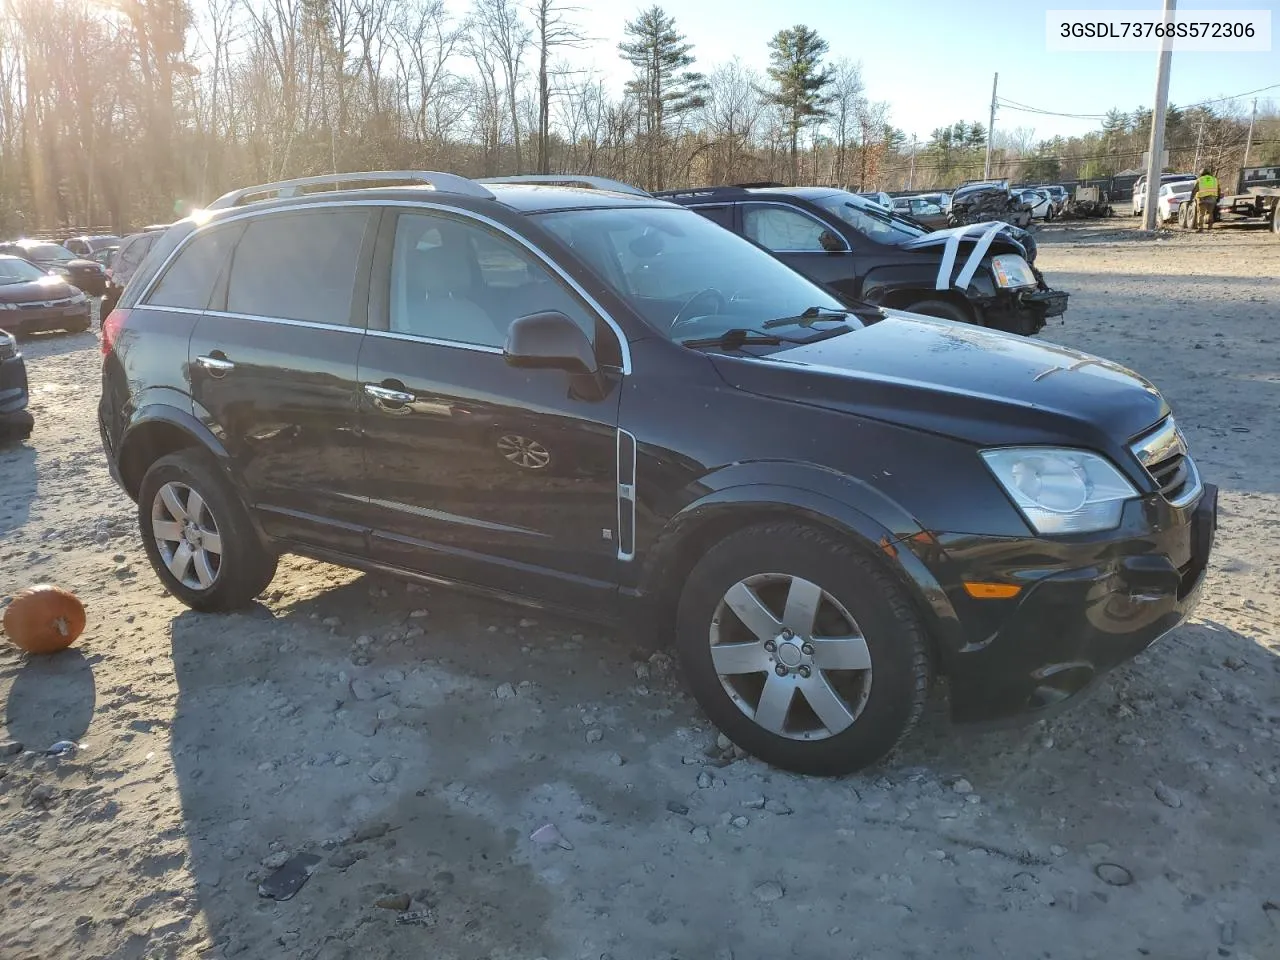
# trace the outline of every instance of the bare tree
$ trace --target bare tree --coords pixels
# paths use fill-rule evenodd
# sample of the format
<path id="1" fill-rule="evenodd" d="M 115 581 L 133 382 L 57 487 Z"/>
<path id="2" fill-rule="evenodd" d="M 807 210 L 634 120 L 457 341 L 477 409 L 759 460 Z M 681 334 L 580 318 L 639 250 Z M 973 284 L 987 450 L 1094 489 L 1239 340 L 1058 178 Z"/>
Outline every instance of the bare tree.
<path id="1" fill-rule="evenodd" d="M 558 5 L 555 0 L 533 0 L 530 10 L 534 21 L 534 30 L 538 53 L 538 150 L 537 169 L 540 174 L 550 174 L 549 148 L 550 124 L 550 103 L 551 93 L 549 67 L 549 59 L 553 51 L 559 48 L 579 46 L 587 40 L 577 27 L 565 19 L 568 14 L 577 12 L 579 8 Z"/>
<path id="2" fill-rule="evenodd" d="M 831 181 L 843 187 L 848 186 L 848 155 L 850 144 L 856 139 L 859 128 L 859 112 L 865 100 L 860 64 L 845 58 L 836 62 L 830 91 L 831 99 L 829 124 L 834 144 L 834 150 Z"/>
<path id="3" fill-rule="evenodd" d="M 483 42 L 501 69 L 508 117 L 511 123 L 516 173 L 522 170 L 522 147 L 517 103 L 522 61 L 531 39 L 531 30 L 520 20 L 519 11 L 513 0 L 475 0 L 472 16 L 476 29 L 484 34 Z"/>

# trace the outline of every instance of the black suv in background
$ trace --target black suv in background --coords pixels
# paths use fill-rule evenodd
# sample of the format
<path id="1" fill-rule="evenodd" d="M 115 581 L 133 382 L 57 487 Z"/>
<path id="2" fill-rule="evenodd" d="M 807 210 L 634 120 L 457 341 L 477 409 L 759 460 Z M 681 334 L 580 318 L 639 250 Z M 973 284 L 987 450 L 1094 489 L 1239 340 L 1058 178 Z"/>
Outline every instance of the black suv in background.
<path id="1" fill-rule="evenodd" d="M 883 208 L 859 195 L 827 187 L 728 186 L 662 192 L 657 195 L 689 208 L 760 245 L 797 270 L 845 298 L 1026 335 L 1037 333 L 1048 319 L 1066 312 L 1068 294 L 1050 290 L 1034 264 L 1036 248 L 1030 233 L 997 221 L 937 231 Z"/>
<path id="2" fill-rule="evenodd" d="M 105 287 L 105 271 L 98 263 L 78 256 L 60 245 L 49 241 L 29 240 L 21 240 L 0 243 L 0 254 L 15 256 L 23 259 L 44 271 L 59 276 L 68 283 L 90 296 L 102 295 Z"/>
<path id="3" fill-rule="evenodd" d="M 339 175 L 237 190 L 165 233 L 103 325 L 101 433 L 113 475 L 135 501 L 146 552 L 166 589 L 196 610 L 245 606 L 269 584 L 283 551 L 438 582 L 672 635 L 696 698 L 729 738 L 768 762 L 799 771 L 838 774 L 884 757 L 919 717 L 931 672 L 949 675 L 952 713 L 962 721 L 1016 715 L 1056 706 L 1184 620 L 1200 593 L 1216 520 L 1216 489 L 1202 482 L 1164 400 L 1152 385 L 1119 366 L 1056 346 L 891 310 L 849 307 L 766 252 L 690 211 L 607 181 L 586 189 L 410 172 Z M 407 181 L 418 186 L 308 190 Z"/>

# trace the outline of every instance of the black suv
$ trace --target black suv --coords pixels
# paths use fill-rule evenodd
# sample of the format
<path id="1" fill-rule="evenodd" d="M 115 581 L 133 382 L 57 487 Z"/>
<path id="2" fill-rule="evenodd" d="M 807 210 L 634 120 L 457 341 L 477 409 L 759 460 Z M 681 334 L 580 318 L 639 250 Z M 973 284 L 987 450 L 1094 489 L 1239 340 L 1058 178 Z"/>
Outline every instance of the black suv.
<path id="1" fill-rule="evenodd" d="M 1050 290 L 1034 264 L 1036 248 L 1032 235 L 1008 223 L 988 222 L 935 231 L 847 191 L 821 187 L 729 186 L 662 192 L 657 195 L 692 209 L 724 227 L 755 242 L 812 279 L 825 284 L 846 301 L 859 300 L 918 313 L 1028 335 L 1038 332 L 1049 317 L 1059 316 L 1066 311 L 1068 294 Z"/>
<path id="2" fill-rule="evenodd" d="M 1181 622 L 1198 598 L 1215 526 L 1216 492 L 1200 478 L 1161 394 L 1128 370 L 1057 346 L 890 310 L 863 317 L 768 253 L 689 211 L 636 191 L 482 182 L 436 173 L 359 173 L 243 189 L 169 229 L 103 325 L 102 437 L 114 477 L 136 502 L 144 546 L 165 588 L 196 610 L 245 606 L 269 584 L 283 551 L 443 583 L 672 635 L 694 693 L 716 724 L 743 748 L 781 767 L 824 774 L 852 770 L 886 755 L 919 716 L 932 672 L 949 676 L 953 716 L 966 721 L 1022 714 L 1056 705 Z M 423 185 L 307 192 L 313 186 L 405 181 Z"/>

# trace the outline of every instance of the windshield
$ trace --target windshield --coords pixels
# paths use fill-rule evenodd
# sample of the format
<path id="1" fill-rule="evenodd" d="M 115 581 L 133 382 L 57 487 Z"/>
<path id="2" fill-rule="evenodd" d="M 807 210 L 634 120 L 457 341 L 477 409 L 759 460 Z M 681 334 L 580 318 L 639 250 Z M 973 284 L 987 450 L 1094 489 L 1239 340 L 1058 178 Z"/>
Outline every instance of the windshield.
<path id="1" fill-rule="evenodd" d="M 22 244 L 21 247 L 24 255 L 37 260 L 68 260 L 75 259 L 75 255 L 65 248 L 57 244 L 49 243 L 35 243 L 33 244 Z"/>
<path id="2" fill-rule="evenodd" d="M 842 311 L 843 305 L 830 294 L 755 245 L 694 212 L 672 208 L 607 208 L 556 212 L 538 215 L 537 220 L 583 259 L 615 294 L 628 303 L 656 330 L 676 341 L 718 337 L 731 329 L 757 329 L 768 320 L 797 315 L 812 307 Z"/>
<path id="3" fill-rule="evenodd" d="M 924 235 L 928 232 L 919 225 L 870 204 L 865 200 L 844 191 L 812 199 L 817 205 L 839 217 L 869 239 L 885 245 L 897 245 L 911 239 Z"/>
<path id="4" fill-rule="evenodd" d="M 47 274 L 24 260 L 13 258 L 1 258 L 0 263 L 0 285 L 8 285 L 16 283 L 30 282 L 46 278 Z"/>

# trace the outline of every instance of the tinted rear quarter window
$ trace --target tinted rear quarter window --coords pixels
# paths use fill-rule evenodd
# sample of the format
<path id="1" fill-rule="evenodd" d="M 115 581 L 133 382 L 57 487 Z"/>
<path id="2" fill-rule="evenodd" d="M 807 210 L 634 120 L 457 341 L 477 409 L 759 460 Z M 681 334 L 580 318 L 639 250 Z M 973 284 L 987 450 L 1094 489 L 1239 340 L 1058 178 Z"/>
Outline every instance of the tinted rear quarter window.
<path id="1" fill-rule="evenodd" d="M 164 273 L 146 301 L 149 306 L 205 310 L 231 248 L 241 230 L 237 223 L 196 236 L 183 248 Z"/>
<path id="2" fill-rule="evenodd" d="M 362 250 L 371 215 L 368 209 L 328 209 L 266 216 L 249 223 L 234 252 L 225 306 L 229 312 L 342 326 L 351 323 L 354 292 Z"/>

